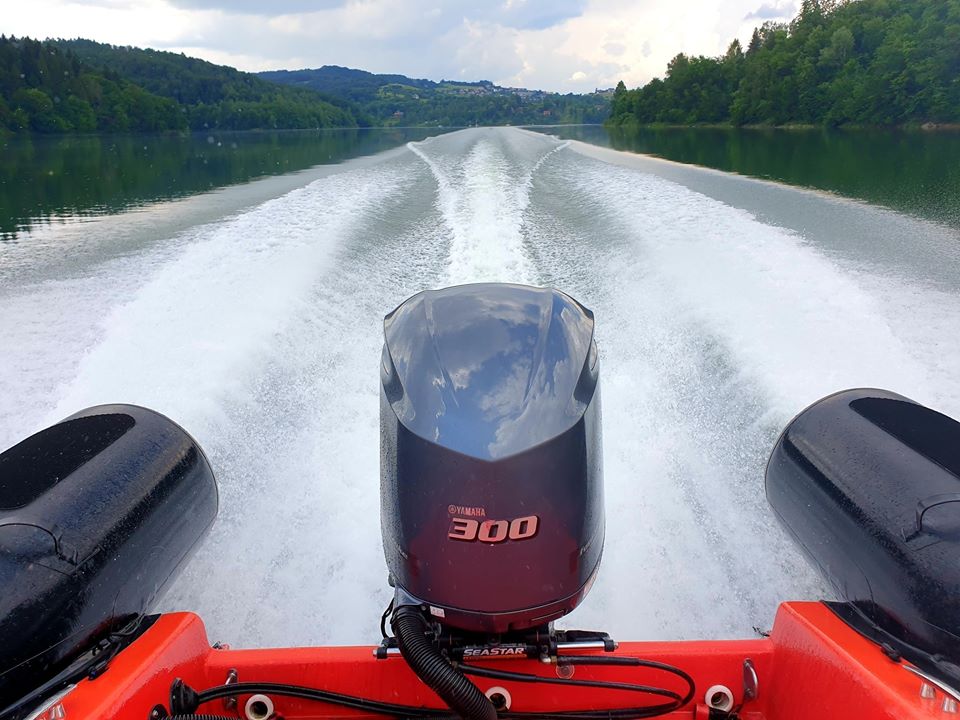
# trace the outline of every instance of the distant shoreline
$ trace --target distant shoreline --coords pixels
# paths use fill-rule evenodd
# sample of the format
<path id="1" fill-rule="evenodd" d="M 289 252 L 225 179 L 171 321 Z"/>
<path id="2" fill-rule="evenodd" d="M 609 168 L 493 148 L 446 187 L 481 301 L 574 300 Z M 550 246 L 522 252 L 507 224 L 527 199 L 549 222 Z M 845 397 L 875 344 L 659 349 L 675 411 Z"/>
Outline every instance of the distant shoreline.
<path id="1" fill-rule="evenodd" d="M 870 125 L 850 124 L 831 127 L 815 124 L 790 123 L 781 125 L 763 124 L 752 124 L 736 125 L 728 123 L 672 124 L 665 123 L 629 124 L 595 123 L 561 123 L 539 124 L 465 126 L 409 125 L 375 125 L 354 127 L 294 128 L 252 128 L 248 129 L 214 128 L 195 130 L 92 132 L 68 131 L 51 133 L 47 132 L 28 131 L 12 132 L 0 127 L 0 144 L 19 138 L 26 139 L 107 138 L 129 136 L 187 137 L 205 135 L 236 135 L 251 134 L 385 131 L 394 130 L 435 130 L 442 133 L 475 127 L 508 127 L 545 129 L 571 127 L 602 127 L 609 131 L 631 132 L 641 130 L 707 130 L 786 131 L 808 132 L 816 130 L 825 130 L 829 132 L 850 132 L 873 131 L 939 133 L 960 133 L 960 123 L 910 123 L 898 125 Z"/>
<path id="2" fill-rule="evenodd" d="M 250 128 L 246 129 L 218 128 L 179 130 L 137 131 L 126 130 L 113 132 L 105 131 L 80 131 L 42 132 L 30 130 L 13 131 L 0 127 L 0 142 L 16 138 L 71 138 L 114 137 L 135 135 L 139 136 L 184 137 L 207 135 L 291 133 L 360 131 L 377 130 L 434 130 L 445 132 L 478 127 L 554 128 L 569 127 L 605 127 L 604 123 L 554 123 L 550 124 L 459 125 L 436 125 L 432 124 L 410 125 L 381 125 L 297 128 Z"/>
<path id="3" fill-rule="evenodd" d="M 607 129 L 628 131 L 643 129 L 683 129 L 762 130 L 807 131 L 816 130 L 839 131 L 859 131 L 868 130 L 922 132 L 960 132 L 960 123 L 908 123 L 892 125 L 847 124 L 835 126 L 828 126 L 820 124 L 790 123 L 776 125 L 757 123 L 738 125 L 727 123 L 672 124 L 668 123 L 630 123 L 620 124 L 607 122 L 602 125 Z"/>

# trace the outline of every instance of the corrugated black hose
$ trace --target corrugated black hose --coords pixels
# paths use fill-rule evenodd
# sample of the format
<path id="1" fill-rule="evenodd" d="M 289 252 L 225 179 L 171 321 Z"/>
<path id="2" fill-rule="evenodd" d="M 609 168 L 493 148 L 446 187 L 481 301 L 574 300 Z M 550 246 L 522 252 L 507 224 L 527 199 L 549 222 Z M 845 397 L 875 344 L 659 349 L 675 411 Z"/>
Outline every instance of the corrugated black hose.
<path id="1" fill-rule="evenodd" d="M 468 679 L 448 661 L 427 637 L 428 623 L 421 610 L 413 606 L 401 606 L 396 609 L 391 620 L 391 626 L 396 637 L 401 654 L 419 678 L 465 720 L 496 720 L 497 712 L 490 700 Z"/>

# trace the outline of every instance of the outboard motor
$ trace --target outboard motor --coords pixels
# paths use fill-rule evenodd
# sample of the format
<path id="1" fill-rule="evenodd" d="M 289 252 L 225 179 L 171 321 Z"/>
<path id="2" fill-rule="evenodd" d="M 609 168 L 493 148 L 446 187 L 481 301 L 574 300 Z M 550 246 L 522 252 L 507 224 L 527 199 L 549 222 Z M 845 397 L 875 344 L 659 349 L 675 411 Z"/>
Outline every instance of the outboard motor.
<path id="1" fill-rule="evenodd" d="M 31 700 L 76 677 L 92 673 L 149 623 L 144 618 L 215 519 L 219 502 L 214 475 L 202 449 L 182 428 L 157 412 L 130 405 L 104 405 L 84 410 L 30 437 L 0 455 L 0 717 L 16 717 Z"/>
<path id="2" fill-rule="evenodd" d="M 437 639 L 444 636 L 448 646 L 494 639 L 499 653 L 525 652 L 522 631 L 550 632 L 549 622 L 573 610 L 587 593 L 599 566 L 604 538 L 598 361 L 592 312 L 557 290 L 502 284 L 475 284 L 419 293 L 386 316 L 381 373 L 381 515 L 384 546 L 391 582 L 396 587 L 392 623 L 401 652 L 421 678 L 464 717 L 489 718 L 495 713 L 489 701 L 439 654 Z"/>
<path id="3" fill-rule="evenodd" d="M 810 406 L 789 423 L 775 446 L 766 470 L 766 496 L 781 521 L 827 579 L 842 602 L 829 604 L 838 614 L 861 633 L 909 659 L 918 669 L 960 687 L 960 423 L 893 392 L 860 388 L 834 394 Z"/>

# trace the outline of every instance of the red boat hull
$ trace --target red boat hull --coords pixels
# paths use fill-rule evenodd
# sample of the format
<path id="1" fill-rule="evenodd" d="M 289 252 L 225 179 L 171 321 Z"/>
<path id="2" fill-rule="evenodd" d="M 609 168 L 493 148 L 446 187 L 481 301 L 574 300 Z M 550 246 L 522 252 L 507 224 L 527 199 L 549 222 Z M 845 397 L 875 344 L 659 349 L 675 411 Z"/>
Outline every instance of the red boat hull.
<path id="1" fill-rule="evenodd" d="M 672 718 L 707 718 L 704 693 L 709 686 L 724 685 L 733 691 L 737 705 L 743 701 L 743 660 L 751 659 L 759 681 L 758 698 L 745 702 L 738 716 L 745 719 L 794 720 L 849 718 L 904 720 L 940 715 L 943 696 L 921 697 L 922 680 L 846 625 L 822 603 L 784 603 L 780 608 L 770 637 L 750 640 L 621 643 L 615 654 L 663 662 L 682 668 L 696 680 L 697 696 L 689 705 L 668 715 Z M 170 685 L 177 676 L 198 690 L 223 685 L 232 669 L 242 682 L 281 683 L 301 685 L 388 702 L 437 708 L 443 704 L 411 671 L 400 657 L 376 660 L 371 647 L 338 647 L 238 650 L 210 647 L 201 618 L 191 613 L 166 614 L 113 660 L 106 672 L 94 680 L 85 679 L 38 717 L 146 719 L 158 704 L 168 706 Z M 623 692 L 546 686 L 475 678 L 481 690 L 499 684 L 512 695 L 512 710 L 525 712 L 614 708 L 637 704 L 636 697 Z M 598 679 L 659 685 L 682 692 L 682 683 L 662 673 L 638 667 L 576 667 L 576 679 Z M 272 697 L 278 714 L 285 719 L 379 717 L 360 710 L 278 696 Z M 525 660 L 488 660 L 487 666 L 555 677 L 556 666 Z M 227 709 L 221 699 L 206 703 L 196 712 L 242 718 L 247 696 L 240 696 L 236 709 Z"/>

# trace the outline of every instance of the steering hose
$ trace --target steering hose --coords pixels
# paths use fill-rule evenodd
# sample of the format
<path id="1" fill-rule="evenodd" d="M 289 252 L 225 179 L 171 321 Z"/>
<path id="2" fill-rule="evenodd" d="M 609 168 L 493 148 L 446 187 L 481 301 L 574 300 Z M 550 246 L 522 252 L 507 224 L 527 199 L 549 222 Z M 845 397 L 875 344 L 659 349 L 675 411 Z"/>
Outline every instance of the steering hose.
<path id="1" fill-rule="evenodd" d="M 391 626 L 397 639 L 400 652 L 417 676 L 465 720 L 496 720 L 497 712 L 490 700 L 462 673 L 451 665 L 434 644 L 427 638 L 428 624 L 421 610 L 414 606 L 399 606 L 394 612 L 391 621 Z"/>

